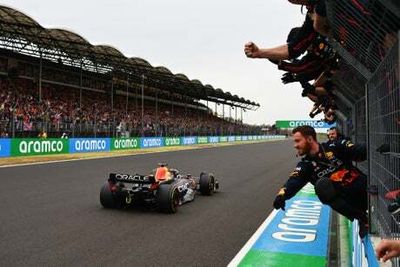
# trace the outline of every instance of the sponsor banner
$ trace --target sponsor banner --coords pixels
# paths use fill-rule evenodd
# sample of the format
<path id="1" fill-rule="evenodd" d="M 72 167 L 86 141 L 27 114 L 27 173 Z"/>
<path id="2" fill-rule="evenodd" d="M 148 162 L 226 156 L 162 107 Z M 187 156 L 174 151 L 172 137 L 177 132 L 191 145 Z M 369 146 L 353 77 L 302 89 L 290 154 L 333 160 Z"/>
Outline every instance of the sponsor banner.
<path id="1" fill-rule="evenodd" d="M 332 124 L 329 124 L 325 122 L 317 120 L 279 120 L 277 121 L 276 122 L 276 127 L 280 129 L 295 128 L 299 126 L 307 125 L 316 128 L 328 128 L 336 126 L 336 123 Z"/>
<path id="2" fill-rule="evenodd" d="M 234 142 L 235 140 L 235 136 L 228 136 L 228 142 Z"/>
<path id="3" fill-rule="evenodd" d="M 181 145 L 181 138 L 177 137 L 167 137 L 164 139 L 165 145 L 166 146 L 177 146 Z"/>
<path id="4" fill-rule="evenodd" d="M 11 156 L 27 156 L 38 155 L 59 154 L 68 153 L 69 147 L 68 139 L 55 139 L 51 138 L 45 139 L 39 139 L 35 138 L 27 139 L 21 139 L 17 138 L 15 139 L 11 139 Z"/>
<path id="5" fill-rule="evenodd" d="M 248 136 L 243 136 L 241 137 L 242 141 L 248 141 Z"/>
<path id="6" fill-rule="evenodd" d="M 69 152 L 72 153 L 93 152 L 110 151 L 111 144 L 111 139 L 109 138 L 72 138 L 70 139 L 69 140 Z"/>
<path id="7" fill-rule="evenodd" d="M 209 136 L 208 140 L 210 144 L 211 143 L 219 143 L 219 137 L 217 136 Z"/>
<path id="8" fill-rule="evenodd" d="M 228 141 L 228 137 L 226 136 L 220 136 L 219 138 L 219 142 L 227 142 Z"/>
<path id="9" fill-rule="evenodd" d="M 236 136 L 235 139 L 235 141 L 242 141 L 242 136 Z"/>
<path id="10" fill-rule="evenodd" d="M 248 140 L 253 140 L 253 136 L 248 136 Z"/>
<path id="11" fill-rule="evenodd" d="M 200 144 L 207 144 L 208 142 L 208 137 L 204 136 L 201 136 L 197 137 L 197 143 Z"/>
<path id="12" fill-rule="evenodd" d="M 140 148 L 140 138 L 112 138 L 111 141 L 111 151 L 117 150 L 121 150 L 136 149 Z"/>
<path id="13" fill-rule="evenodd" d="M 294 198 L 286 201 L 286 210 L 274 211 L 262 226 L 263 228 L 259 231 L 259 235 L 255 237 L 254 241 L 248 251 L 234 258 L 229 266 L 233 266 L 232 262 L 239 262 L 238 266 L 288 266 L 295 262 L 299 266 L 309 266 L 313 267 L 326 266 L 328 253 L 328 237 L 329 229 L 330 207 L 322 204 L 316 196 L 312 185 L 308 184 L 304 189 L 299 192 Z"/>
<path id="14" fill-rule="evenodd" d="M 327 257 L 329 219 L 330 209 L 319 201 L 317 197 L 310 198 L 306 197 L 297 197 L 286 202 L 286 211 L 278 214 L 271 223 L 270 227 L 263 233 L 258 241 L 254 245 L 252 249 L 261 250 L 278 253 L 290 253 L 300 255 Z"/>
<path id="15" fill-rule="evenodd" d="M 10 147 L 11 149 L 11 143 L 10 139 L 0 139 L 0 157 L 9 157 L 11 153 Z"/>
<path id="16" fill-rule="evenodd" d="M 197 144 L 197 137 L 193 136 L 189 136 L 191 137 L 182 137 L 181 139 L 182 145 L 190 145 Z"/>
<path id="17" fill-rule="evenodd" d="M 155 137 L 151 138 L 141 138 L 140 144 L 141 142 L 141 148 L 161 147 L 164 146 L 164 138 L 160 137 Z"/>

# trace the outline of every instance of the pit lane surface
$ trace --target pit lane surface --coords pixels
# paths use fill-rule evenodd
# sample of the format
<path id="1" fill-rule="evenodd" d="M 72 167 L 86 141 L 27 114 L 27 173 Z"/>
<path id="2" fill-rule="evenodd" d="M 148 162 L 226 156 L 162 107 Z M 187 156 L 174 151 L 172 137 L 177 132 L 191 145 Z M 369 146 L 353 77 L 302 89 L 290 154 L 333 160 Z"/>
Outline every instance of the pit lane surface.
<path id="1" fill-rule="evenodd" d="M 0 169 L 1 220 L 0 225 L 0 266 L 36 266 L 40 265 L 53 266 L 106 266 L 115 265 L 148 266 L 226 266 L 266 218 L 272 210 L 272 202 L 277 191 L 287 178 L 297 161 L 290 141 L 272 142 L 153 154 L 28 166 L 5 168 Z M 155 167 L 158 162 L 167 162 L 174 167 L 197 176 L 203 170 L 213 172 L 221 184 L 221 191 L 210 197 L 197 195 L 195 201 L 180 207 L 178 213 L 171 215 L 137 209 L 121 210 L 103 209 L 99 203 L 99 190 L 110 172 L 114 171 L 131 173 L 136 172 L 145 174 Z"/>

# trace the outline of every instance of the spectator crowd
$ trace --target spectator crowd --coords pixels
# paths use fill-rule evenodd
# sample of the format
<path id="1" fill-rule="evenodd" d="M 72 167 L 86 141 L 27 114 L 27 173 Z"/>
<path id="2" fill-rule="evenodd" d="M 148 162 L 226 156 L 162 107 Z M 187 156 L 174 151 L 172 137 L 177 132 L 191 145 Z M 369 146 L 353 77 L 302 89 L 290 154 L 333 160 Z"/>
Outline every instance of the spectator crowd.
<path id="1" fill-rule="evenodd" d="M 176 103 L 166 104 L 159 100 L 156 107 L 155 101 L 145 100 L 142 114 L 141 99 L 128 99 L 122 95 L 114 95 L 112 101 L 110 94 L 97 91 L 82 90 L 82 98 L 79 89 L 43 83 L 41 101 L 39 101 L 39 93 L 37 87 L 29 80 L 0 78 L 0 129 L 1 137 L 9 137 L 13 131 L 16 136 L 35 137 L 42 131 L 46 131 L 50 137 L 60 137 L 64 132 L 71 136 L 170 136 L 193 135 L 218 135 L 251 134 L 260 133 L 260 127 L 243 124 L 232 119 L 221 118 L 216 115 L 208 108 L 193 102 L 188 104 Z"/>

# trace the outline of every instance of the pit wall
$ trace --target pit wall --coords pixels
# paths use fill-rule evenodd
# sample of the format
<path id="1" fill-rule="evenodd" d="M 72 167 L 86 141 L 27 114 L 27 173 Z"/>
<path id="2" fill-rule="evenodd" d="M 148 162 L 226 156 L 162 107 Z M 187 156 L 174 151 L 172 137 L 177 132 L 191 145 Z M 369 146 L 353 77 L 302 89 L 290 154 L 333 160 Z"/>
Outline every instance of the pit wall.
<path id="1" fill-rule="evenodd" d="M 352 267 L 378 267 L 380 266 L 376 258 L 373 246 L 369 235 L 362 239 L 358 236 L 358 221 L 351 222 L 346 219 L 346 223 L 348 224 L 350 236 L 349 237 L 351 243 L 350 247 L 352 248 L 351 254 L 352 258 Z"/>
<path id="2" fill-rule="evenodd" d="M 17 138 L 13 139 L 0 139 L 0 157 L 34 156 L 39 155 L 68 154 L 94 152 L 101 152 L 127 150 L 164 147 L 179 146 L 185 146 L 203 144 L 211 144 L 239 142 L 271 140 L 281 140 L 286 137 L 283 135 L 253 135 L 249 136 L 197 136 L 177 137 L 121 138 L 78 138 L 64 139 L 58 138 L 38 139 L 36 138 L 22 139 Z"/>

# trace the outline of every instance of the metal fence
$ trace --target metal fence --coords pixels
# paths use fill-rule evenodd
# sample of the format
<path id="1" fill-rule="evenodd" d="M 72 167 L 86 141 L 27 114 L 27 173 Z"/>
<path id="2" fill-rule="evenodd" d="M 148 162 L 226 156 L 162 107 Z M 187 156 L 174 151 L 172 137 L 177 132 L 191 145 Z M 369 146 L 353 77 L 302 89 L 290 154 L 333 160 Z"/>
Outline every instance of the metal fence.
<path id="1" fill-rule="evenodd" d="M 396 191 L 400 189 L 400 83 L 399 59 L 400 2 L 388 0 L 356 0 L 352 1 L 344 0 L 326 0 L 328 20 L 333 32 L 331 43 L 341 58 L 340 70 L 334 75 L 334 81 L 337 85 L 337 91 L 346 98 L 352 105 L 352 139 L 357 143 L 368 143 L 368 160 L 358 165 L 361 170 L 368 174 L 369 186 L 377 189 L 377 195 L 371 193 L 370 200 L 370 210 L 371 230 L 382 237 L 400 239 L 400 215 L 393 215 L 388 210 L 388 206 L 396 201 L 387 196 L 391 191 L 394 196 Z M 393 261 L 394 266 L 400 266 L 398 259 Z"/>
<path id="2" fill-rule="evenodd" d="M 386 0 L 356 0 L 352 1 L 346 0 L 326 0 L 327 8 L 327 14 L 336 39 L 348 53 L 354 57 L 354 63 L 358 64 L 357 69 L 366 76 L 374 72 L 393 44 L 396 39 L 396 35 L 399 28 L 400 9 L 398 1 Z"/>
<path id="3" fill-rule="evenodd" d="M 395 200 L 388 199 L 387 193 L 400 190 L 400 115 L 399 52 L 400 47 L 398 41 L 381 63 L 367 85 L 368 114 L 369 160 L 369 181 L 371 185 L 377 186 L 378 190 L 378 196 L 371 198 L 371 217 L 378 231 L 381 236 L 396 238 L 400 238 L 400 215 L 393 215 L 388 212 L 388 205 Z"/>
<path id="4" fill-rule="evenodd" d="M 363 97 L 359 99 L 359 100 L 355 102 L 354 107 L 354 142 L 360 144 L 360 143 L 367 144 L 367 128 L 366 118 L 367 120 L 366 113 L 366 99 L 367 98 Z M 357 164 L 358 168 L 365 173 L 368 173 L 368 161 L 364 161 Z"/>
<path id="5" fill-rule="evenodd" d="M 39 121 L 26 123 L 22 120 L 16 119 L 9 119 L 5 120 L 0 120 L 0 137 L 37 137 L 45 131 L 48 137 L 61 137 L 64 133 L 69 137 L 141 137 L 164 136 L 176 137 L 181 136 L 212 136 L 235 135 L 258 135 L 263 133 L 261 127 L 253 126 L 248 126 L 241 124 L 234 125 L 232 124 L 225 126 L 220 125 L 215 127 L 211 126 L 171 126 L 151 124 L 153 125 L 138 126 L 131 123 L 109 122 L 94 121 L 86 122 L 51 122 Z"/>

